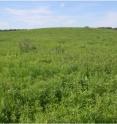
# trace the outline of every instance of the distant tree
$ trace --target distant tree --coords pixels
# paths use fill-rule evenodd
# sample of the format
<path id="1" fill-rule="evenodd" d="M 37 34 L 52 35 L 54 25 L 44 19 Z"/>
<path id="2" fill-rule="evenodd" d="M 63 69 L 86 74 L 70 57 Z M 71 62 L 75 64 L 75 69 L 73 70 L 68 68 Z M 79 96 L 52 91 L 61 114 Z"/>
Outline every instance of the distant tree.
<path id="1" fill-rule="evenodd" d="M 89 26 L 85 26 L 84 28 L 91 28 Z"/>
<path id="2" fill-rule="evenodd" d="M 112 29 L 112 27 L 97 27 L 100 29 Z"/>

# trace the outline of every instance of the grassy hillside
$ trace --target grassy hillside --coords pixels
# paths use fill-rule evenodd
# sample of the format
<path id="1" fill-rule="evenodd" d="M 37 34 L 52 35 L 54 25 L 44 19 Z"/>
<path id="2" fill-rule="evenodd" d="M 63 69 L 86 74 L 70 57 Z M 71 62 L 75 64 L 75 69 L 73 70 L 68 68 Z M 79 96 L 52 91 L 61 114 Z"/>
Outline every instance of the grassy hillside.
<path id="1" fill-rule="evenodd" d="M 59 29 L 54 28 L 52 29 L 22 30 L 16 31 L 10 31 L 0 32 L 0 122 L 66 122 L 117 122 L 117 31 L 110 29 L 102 29 L 58 28 Z"/>

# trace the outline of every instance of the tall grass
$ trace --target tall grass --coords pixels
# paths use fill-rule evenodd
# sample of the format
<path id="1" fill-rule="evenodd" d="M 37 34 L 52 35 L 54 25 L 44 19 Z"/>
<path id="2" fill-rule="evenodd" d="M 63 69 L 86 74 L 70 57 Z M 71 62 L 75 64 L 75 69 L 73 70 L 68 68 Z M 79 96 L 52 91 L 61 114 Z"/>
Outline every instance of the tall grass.
<path id="1" fill-rule="evenodd" d="M 53 29 L 47 29 L 33 30 L 27 31 L 23 30 L 10 32 L 11 31 L 4 32 L 0 32 L 0 122 L 8 123 L 25 122 L 29 123 L 32 122 L 56 123 L 61 122 L 71 122 L 108 123 L 117 123 L 117 43 L 116 38 L 117 40 L 116 30 L 106 29 L 94 29 L 86 28 L 82 29 L 76 28 L 57 28 Z"/>

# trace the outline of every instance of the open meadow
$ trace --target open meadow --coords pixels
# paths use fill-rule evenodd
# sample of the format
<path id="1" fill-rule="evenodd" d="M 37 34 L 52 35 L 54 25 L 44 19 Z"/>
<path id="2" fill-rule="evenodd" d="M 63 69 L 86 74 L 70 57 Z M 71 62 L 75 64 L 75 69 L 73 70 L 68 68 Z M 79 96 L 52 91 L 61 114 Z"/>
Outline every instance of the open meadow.
<path id="1" fill-rule="evenodd" d="M 55 123 L 60 122 L 104 122 L 117 123 L 117 30 L 112 29 L 108 29 L 72 28 L 47 28 L 43 29 L 22 30 L 10 31 L 0 31 L 0 122 L 34 122 Z"/>

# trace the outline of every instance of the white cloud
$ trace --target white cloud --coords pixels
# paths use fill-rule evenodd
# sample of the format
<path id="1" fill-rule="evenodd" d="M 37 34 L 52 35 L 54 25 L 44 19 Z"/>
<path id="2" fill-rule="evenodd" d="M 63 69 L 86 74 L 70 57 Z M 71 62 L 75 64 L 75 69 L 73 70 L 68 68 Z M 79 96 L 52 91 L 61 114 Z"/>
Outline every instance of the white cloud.
<path id="1" fill-rule="evenodd" d="M 6 22 L 0 21 L 0 29 L 4 29 L 9 28 L 9 24 Z"/>
<path id="2" fill-rule="evenodd" d="M 10 14 L 18 16 L 32 15 L 33 15 L 37 14 L 35 15 L 39 14 L 43 15 L 41 14 L 46 15 L 53 13 L 52 12 L 52 11 L 46 8 L 42 8 L 32 9 L 16 9 L 10 8 L 6 8 L 5 11 Z"/>
<path id="3" fill-rule="evenodd" d="M 65 7 L 65 3 L 63 2 L 61 2 L 60 5 L 61 7 Z"/>
<path id="4" fill-rule="evenodd" d="M 44 8 L 40 7 L 42 8 L 24 9 L 22 9 L 6 8 L 4 11 L 6 14 L 10 16 L 10 18 L 5 20 L 5 22 L 1 21 L 0 22 L 0 28 L 32 28 L 49 27 L 63 27 L 86 26 L 100 27 L 104 26 L 109 27 L 117 27 L 117 13 L 116 11 L 106 12 L 102 14 L 104 15 L 97 15 L 94 13 L 86 13 L 84 14 L 80 13 L 75 16 L 70 15 L 68 16 L 60 14 L 57 14 L 52 10 L 48 8 Z M 64 6 L 64 4 L 65 3 L 61 2 L 61 6 Z"/>
<path id="5" fill-rule="evenodd" d="M 72 17 L 66 16 L 58 16 L 53 15 L 49 16 L 33 16 L 33 19 L 31 16 L 27 16 L 23 18 L 20 18 L 19 21 L 27 25 L 24 26 L 27 28 L 44 27 L 58 27 L 65 26 L 63 27 L 69 26 L 73 26 L 75 23 L 75 21 L 70 18 Z"/>
<path id="6" fill-rule="evenodd" d="M 97 23 L 99 24 L 97 25 L 104 26 L 109 27 L 107 26 L 113 27 L 117 27 L 117 12 L 115 11 L 110 11 L 112 12 L 107 12 Z"/>
<path id="7" fill-rule="evenodd" d="M 6 8 L 5 10 L 10 16 L 12 21 L 13 20 L 17 25 L 21 25 L 16 27 L 17 28 L 30 28 L 49 27 L 68 26 L 72 26 L 76 23 L 74 19 L 75 18 L 69 17 L 71 16 L 66 16 L 56 15 L 54 12 L 47 8 L 33 9 L 27 10 L 29 9 L 22 9 L 24 10 L 18 9 Z"/>

